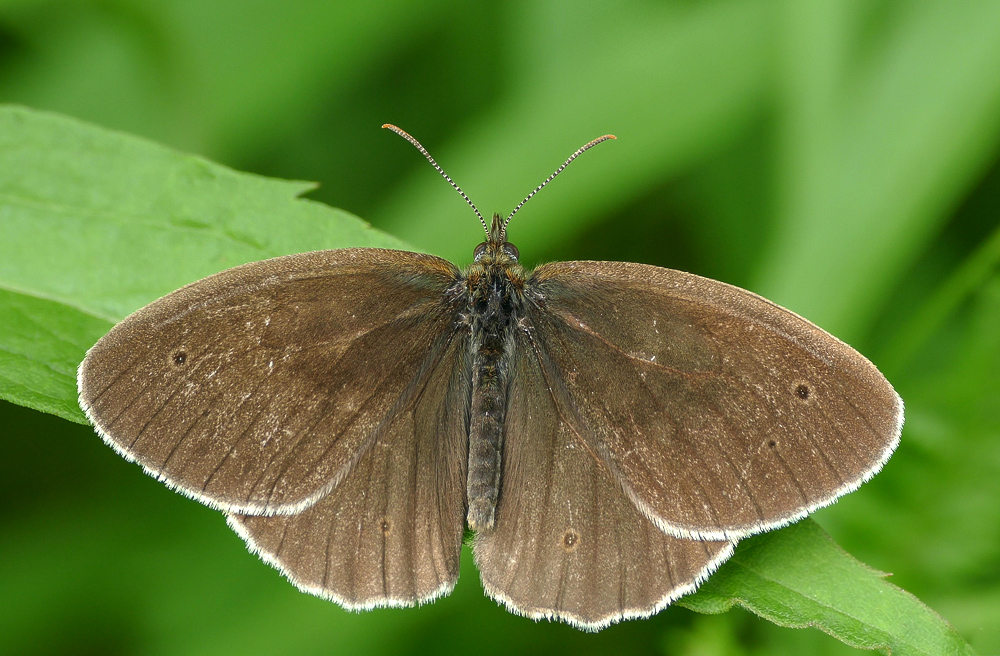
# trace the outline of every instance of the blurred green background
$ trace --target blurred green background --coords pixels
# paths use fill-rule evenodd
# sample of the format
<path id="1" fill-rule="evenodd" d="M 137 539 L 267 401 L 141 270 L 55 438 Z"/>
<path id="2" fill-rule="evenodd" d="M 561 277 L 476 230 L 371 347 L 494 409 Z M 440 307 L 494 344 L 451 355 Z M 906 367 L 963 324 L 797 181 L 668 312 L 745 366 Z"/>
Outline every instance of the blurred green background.
<path id="1" fill-rule="evenodd" d="M 409 145 L 378 126 L 393 121 L 420 139 L 484 212 L 507 212 L 580 144 L 610 131 L 620 138 L 585 155 L 520 213 L 509 231 L 528 265 L 552 259 L 621 259 L 684 269 L 751 289 L 815 321 L 859 349 L 883 369 L 908 404 L 902 445 L 881 475 L 816 518 L 844 548 L 940 612 L 982 653 L 1000 653 L 1000 147 L 1000 2 L 860 1 L 465 2 L 196 0 L 0 1 L 0 100 L 59 112 L 193 152 L 241 170 L 322 183 L 310 197 L 355 213 L 417 247 L 467 264 L 482 232 L 472 213 Z M 118 457 L 85 427 L 2 402 L 0 416 L 0 654 L 473 653 L 854 654 L 819 631 L 778 628 L 740 610 L 708 617 L 677 608 L 594 635 L 514 617 L 483 596 L 469 557 L 455 593 L 425 608 L 353 614 L 298 592 L 246 550 L 217 513 L 172 493 Z"/>

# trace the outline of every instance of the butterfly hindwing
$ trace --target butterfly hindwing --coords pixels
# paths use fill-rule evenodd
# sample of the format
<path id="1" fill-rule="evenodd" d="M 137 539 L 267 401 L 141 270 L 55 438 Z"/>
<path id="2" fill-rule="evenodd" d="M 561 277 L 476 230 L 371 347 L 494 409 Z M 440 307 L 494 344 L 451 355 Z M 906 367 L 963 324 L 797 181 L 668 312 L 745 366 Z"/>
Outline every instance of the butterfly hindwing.
<path id="1" fill-rule="evenodd" d="M 503 479 L 494 528 L 476 534 L 474 553 L 486 592 L 517 613 L 536 618 L 556 618 L 583 628 L 597 629 L 622 619 L 649 616 L 694 587 L 732 553 L 731 543 L 679 539 L 663 533 L 634 507 L 601 460 L 559 414 L 531 342 L 520 337 L 509 395 L 503 457 Z"/>
<path id="2" fill-rule="evenodd" d="M 426 379 L 419 382 L 411 403 L 400 409 L 382 434 L 330 493 L 299 514 L 268 516 L 229 515 L 229 524 L 268 562 L 280 569 L 301 589 L 333 600 L 350 609 L 412 605 L 448 593 L 457 581 L 465 518 L 465 484 L 467 453 L 469 378 L 465 362 L 468 346 L 463 334 L 456 334 L 437 361 L 426 363 Z"/>

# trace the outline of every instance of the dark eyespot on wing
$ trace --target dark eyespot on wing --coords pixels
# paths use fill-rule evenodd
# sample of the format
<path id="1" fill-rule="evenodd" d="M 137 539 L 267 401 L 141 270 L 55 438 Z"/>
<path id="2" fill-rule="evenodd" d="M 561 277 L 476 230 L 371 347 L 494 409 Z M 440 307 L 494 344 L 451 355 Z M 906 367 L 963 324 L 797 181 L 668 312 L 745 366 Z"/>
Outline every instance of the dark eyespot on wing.
<path id="1" fill-rule="evenodd" d="M 562 542 L 563 548 L 569 551 L 573 550 L 579 544 L 581 537 L 579 533 L 571 528 L 564 531 Z"/>

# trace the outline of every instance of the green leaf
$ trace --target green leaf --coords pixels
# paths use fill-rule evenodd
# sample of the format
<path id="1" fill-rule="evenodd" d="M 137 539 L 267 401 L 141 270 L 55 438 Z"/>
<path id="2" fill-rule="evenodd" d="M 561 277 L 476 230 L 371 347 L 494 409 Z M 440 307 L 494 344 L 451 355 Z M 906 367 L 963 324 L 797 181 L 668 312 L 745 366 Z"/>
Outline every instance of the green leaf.
<path id="1" fill-rule="evenodd" d="M 24 294 L 0 290 L 0 398 L 14 402 L 79 423 L 87 422 L 76 401 L 75 372 L 83 353 L 114 324 L 106 320 L 94 317 L 69 306 Z"/>
<path id="2" fill-rule="evenodd" d="M 677 602 L 686 607 L 702 613 L 719 613 L 739 605 L 781 626 L 818 628 L 851 646 L 880 650 L 894 656 L 945 654 L 973 654 L 972 649 L 946 621 L 913 596 L 886 581 L 886 575 L 864 565 L 845 552 L 810 518 L 789 527 L 749 539 L 742 543 L 732 558 L 693 595 Z"/>
<path id="3" fill-rule="evenodd" d="M 82 422 L 76 406 L 75 367 L 91 344 L 113 323 L 143 305 L 187 283 L 238 264 L 295 252 L 350 246 L 402 247 L 401 242 L 376 230 L 350 214 L 298 197 L 313 187 L 310 183 L 275 180 L 246 174 L 127 135 L 97 128 L 65 117 L 14 107 L 1 107 L 0 112 L 0 292 L 0 398 Z"/>

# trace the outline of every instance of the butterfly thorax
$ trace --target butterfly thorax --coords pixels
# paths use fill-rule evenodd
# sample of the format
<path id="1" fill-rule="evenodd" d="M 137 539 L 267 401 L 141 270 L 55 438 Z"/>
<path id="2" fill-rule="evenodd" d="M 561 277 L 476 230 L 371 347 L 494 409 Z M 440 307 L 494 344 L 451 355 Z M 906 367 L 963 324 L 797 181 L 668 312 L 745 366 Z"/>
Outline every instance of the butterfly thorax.
<path id="1" fill-rule="evenodd" d="M 484 530 L 492 527 L 499 493 L 504 423 L 519 320 L 523 317 L 525 271 L 517 262 L 517 249 L 506 240 L 500 217 L 494 216 L 493 225 L 487 241 L 477 247 L 474 262 L 465 273 L 470 328 L 470 360 L 472 364 L 472 402 L 470 423 L 467 492 L 468 509 L 467 523 L 474 530 Z"/>

